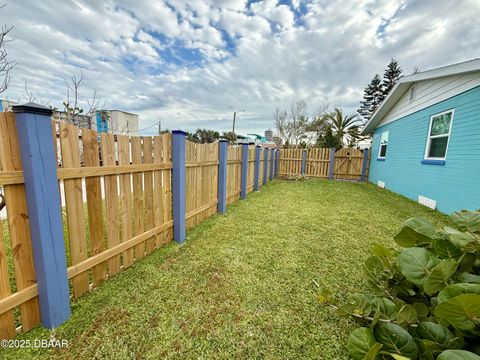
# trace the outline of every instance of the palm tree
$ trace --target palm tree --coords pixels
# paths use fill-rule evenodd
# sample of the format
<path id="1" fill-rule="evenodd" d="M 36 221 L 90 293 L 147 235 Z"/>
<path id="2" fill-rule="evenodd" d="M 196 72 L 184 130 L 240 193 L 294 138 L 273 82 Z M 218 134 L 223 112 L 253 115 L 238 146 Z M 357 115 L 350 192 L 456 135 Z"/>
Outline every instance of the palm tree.
<path id="1" fill-rule="evenodd" d="M 339 108 L 335 108 L 334 111 L 326 115 L 325 118 L 326 121 L 330 126 L 334 135 L 342 146 L 346 144 L 350 146 L 354 145 L 361 137 L 359 128 L 360 124 L 359 120 L 356 114 L 352 114 L 344 117 L 342 110 Z"/>

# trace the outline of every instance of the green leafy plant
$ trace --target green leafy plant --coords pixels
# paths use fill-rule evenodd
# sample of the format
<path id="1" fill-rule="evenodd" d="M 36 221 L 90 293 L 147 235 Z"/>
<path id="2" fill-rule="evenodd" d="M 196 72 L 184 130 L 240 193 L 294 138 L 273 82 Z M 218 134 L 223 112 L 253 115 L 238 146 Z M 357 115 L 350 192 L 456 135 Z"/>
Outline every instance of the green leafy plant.
<path id="1" fill-rule="evenodd" d="M 378 244 L 374 247 L 371 255 L 364 261 L 364 272 L 372 293 L 351 295 L 346 303 L 338 306 L 335 302 L 335 296 L 327 289 L 321 289 L 319 293 L 320 302 L 337 310 L 342 315 L 351 316 L 363 325 L 351 333 L 348 339 L 347 347 L 352 359 L 424 359 L 431 360 L 480 359 L 480 211 L 463 211 L 454 213 L 451 217 L 454 226 L 436 230 L 433 224 L 425 219 L 416 217 L 405 221 L 394 239 L 401 249 L 391 249 Z"/>

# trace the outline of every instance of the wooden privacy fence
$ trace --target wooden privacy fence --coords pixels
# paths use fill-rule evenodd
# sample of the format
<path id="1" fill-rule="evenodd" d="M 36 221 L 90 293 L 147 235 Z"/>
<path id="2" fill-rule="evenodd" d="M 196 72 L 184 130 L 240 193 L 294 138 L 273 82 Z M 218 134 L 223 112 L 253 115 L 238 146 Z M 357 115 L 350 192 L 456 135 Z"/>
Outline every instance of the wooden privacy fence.
<path id="1" fill-rule="evenodd" d="M 333 148 L 311 148 L 307 149 L 282 149 L 280 153 L 279 166 L 279 176 L 301 176 L 356 181 L 367 181 L 369 169 L 369 153 L 368 148 L 362 151 L 352 148 L 344 148 L 337 151 Z"/>
<path id="2" fill-rule="evenodd" d="M 77 298 L 173 239 L 179 242 L 185 241 L 185 229 L 195 226 L 217 212 L 224 212 L 227 204 L 246 197 L 247 193 L 258 189 L 278 172 L 278 152 L 246 145 L 230 147 L 223 141 L 211 144 L 196 144 L 185 140 L 185 133 L 178 131 L 160 136 L 142 137 L 114 135 L 76 127 L 68 124 L 51 122 L 51 110 L 30 106 L 15 107 L 16 113 L 0 113 L 0 183 L 6 199 L 7 219 L 0 222 L 0 339 L 13 338 L 18 331 L 27 331 L 42 322 L 45 327 L 55 328 L 70 316 L 70 299 Z"/>

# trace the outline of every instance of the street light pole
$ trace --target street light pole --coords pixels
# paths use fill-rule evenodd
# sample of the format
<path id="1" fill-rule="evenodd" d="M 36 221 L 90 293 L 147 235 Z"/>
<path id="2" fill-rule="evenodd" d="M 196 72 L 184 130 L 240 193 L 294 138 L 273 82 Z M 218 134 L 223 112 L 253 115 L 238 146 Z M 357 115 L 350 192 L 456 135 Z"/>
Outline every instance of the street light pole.
<path id="1" fill-rule="evenodd" d="M 236 140 L 235 127 L 235 125 L 237 113 L 241 112 L 245 112 L 245 111 L 243 108 L 242 110 L 236 111 L 234 111 L 233 116 L 233 124 L 232 133 L 234 134 L 232 134 L 234 138 L 234 142 Z"/>
<path id="2" fill-rule="evenodd" d="M 233 127 L 232 132 L 235 136 L 235 126 L 236 116 L 237 112 L 235 111 L 233 114 Z"/>

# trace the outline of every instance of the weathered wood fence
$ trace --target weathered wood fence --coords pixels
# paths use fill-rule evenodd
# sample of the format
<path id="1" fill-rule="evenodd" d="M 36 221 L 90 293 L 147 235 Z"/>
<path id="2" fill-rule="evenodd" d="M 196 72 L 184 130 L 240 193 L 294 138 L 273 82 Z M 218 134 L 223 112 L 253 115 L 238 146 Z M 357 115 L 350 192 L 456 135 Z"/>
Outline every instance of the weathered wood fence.
<path id="1" fill-rule="evenodd" d="M 227 205 L 258 189 L 278 173 L 279 158 L 277 150 L 244 145 L 230 148 L 224 141 L 211 144 L 196 144 L 185 140 L 185 133 L 179 131 L 154 137 L 117 136 L 50 121 L 49 109 L 21 106 L 15 109 L 15 113 L 0 113 L 0 182 L 6 199 L 7 219 L 0 222 L 0 339 L 13 338 L 19 331 L 27 331 L 42 322 L 45 327 L 54 328 L 70 316 L 70 301 L 89 291 L 173 239 L 182 243 L 185 239 L 185 230 L 197 225 L 217 212 L 224 212 Z M 60 200 L 61 189 L 65 195 L 65 207 Z"/>
<path id="2" fill-rule="evenodd" d="M 318 178 L 325 178 L 356 181 L 365 181 L 368 179 L 369 165 L 369 151 L 366 149 L 362 151 L 352 148 L 344 148 L 337 151 L 333 148 L 310 148 L 306 149 L 282 149 L 280 153 L 279 166 L 279 176 L 304 176 Z"/>

